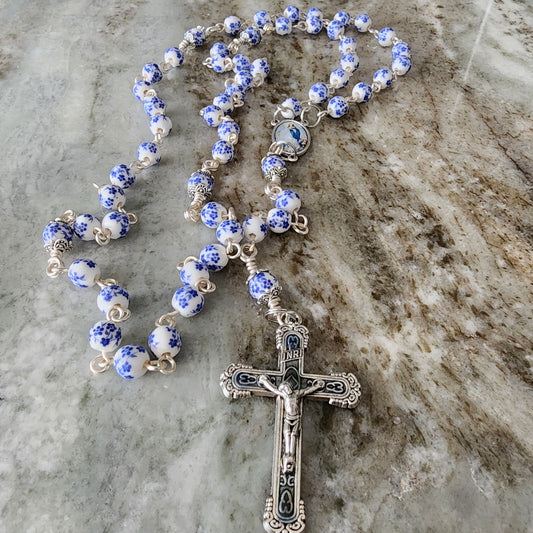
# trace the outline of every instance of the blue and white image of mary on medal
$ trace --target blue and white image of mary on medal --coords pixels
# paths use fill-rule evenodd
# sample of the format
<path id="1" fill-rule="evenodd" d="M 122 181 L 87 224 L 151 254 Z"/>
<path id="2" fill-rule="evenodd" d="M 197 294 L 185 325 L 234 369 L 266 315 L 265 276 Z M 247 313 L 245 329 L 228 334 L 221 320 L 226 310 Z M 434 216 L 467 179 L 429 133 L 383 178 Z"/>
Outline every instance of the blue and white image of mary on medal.
<path id="1" fill-rule="evenodd" d="M 297 121 L 291 120 L 284 120 L 275 126 L 272 137 L 274 143 L 279 141 L 291 146 L 295 151 L 297 156 L 304 154 L 308 149 L 310 145 L 310 132 L 304 125 Z"/>

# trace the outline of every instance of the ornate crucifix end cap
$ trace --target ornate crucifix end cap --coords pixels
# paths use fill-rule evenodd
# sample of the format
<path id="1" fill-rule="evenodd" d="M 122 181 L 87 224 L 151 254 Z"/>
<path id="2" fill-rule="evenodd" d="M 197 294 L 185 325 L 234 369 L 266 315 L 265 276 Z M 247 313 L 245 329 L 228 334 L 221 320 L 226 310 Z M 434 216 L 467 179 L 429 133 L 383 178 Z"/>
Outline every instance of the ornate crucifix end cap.
<path id="1" fill-rule="evenodd" d="M 251 391 L 241 390 L 235 387 L 233 383 L 233 376 L 236 371 L 243 369 L 252 368 L 251 366 L 234 363 L 231 363 L 225 371 L 221 374 L 220 379 L 220 385 L 225 396 L 230 399 L 235 399 L 247 397 L 251 397 Z"/>
<path id="2" fill-rule="evenodd" d="M 299 501 L 298 510 L 298 514 L 295 520 L 290 523 L 283 523 L 277 519 L 273 512 L 274 506 L 274 502 L 272 497 L 268 497 L 266 501 L 265 511 L 263 517 L 263 523 L 265 530 L 269 533 L 300 533 L 304 531 L 305 527 L 305 508 L 303 499 Z"/>

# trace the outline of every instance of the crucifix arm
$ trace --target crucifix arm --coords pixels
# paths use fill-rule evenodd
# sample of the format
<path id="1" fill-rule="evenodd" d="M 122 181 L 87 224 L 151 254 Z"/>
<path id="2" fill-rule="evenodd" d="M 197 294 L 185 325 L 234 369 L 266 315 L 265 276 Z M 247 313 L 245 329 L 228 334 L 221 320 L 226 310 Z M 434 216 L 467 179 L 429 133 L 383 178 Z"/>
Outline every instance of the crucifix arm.
<path id="1" fill-rule="evenodd" d="M 281 394 L 277 387 L 274 386 L 266 375 L 262 374 L 258 379 L 258 384 L 262 386 L 262 387 L 276 395 L 281 396 Z"/>
<path id="2" fill-rule="evenodd" d="M 311 394 L 321 389 L 325 386 L 325 381 L 323 380 L 315 380 L 315 381 L 312 385 L 305 389 L 303 389 L 298 392 L 298 396 L 301 397 Z"/>

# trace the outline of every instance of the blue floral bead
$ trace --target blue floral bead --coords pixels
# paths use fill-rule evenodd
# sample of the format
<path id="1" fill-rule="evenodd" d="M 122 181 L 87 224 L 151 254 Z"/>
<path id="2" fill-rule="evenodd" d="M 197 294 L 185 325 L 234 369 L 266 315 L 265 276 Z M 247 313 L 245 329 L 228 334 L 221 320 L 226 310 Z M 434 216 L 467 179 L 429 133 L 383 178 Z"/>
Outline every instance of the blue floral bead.
<path id="1" fill-rule="evenodd" d="M 141 144 L 138 148 L 137 153 L 137 157 L 140 162 L 146 164 L 147 166 L 151 166 L 159 163 L 161 159 L 159 148 L 156 143 L 152 142 L 146 142 Z"/>
<path id="2" fill-rule="evenodd" d="M 411 53 L 411 48 L 407 43 L 403 42 L 399 42 L 393 46 L 392 49 L 392 57 L 395 58 L 401 56 L 405 56 L 410 57 Z"/>
<path id="3" fill-rule="evenodd" d="M 376 84 L 377 82 L 381 87 L 383 89 L 390 86 L 392 84 L 393 76 L 391 71 L 387 68 L 383 68 L 378 70 L 374 73 L 373 80 Z"/>
<path id="4" fill-rule="evenodd" d="M 279 286 L 278 281 L 269 271 L 264 271 L 257 274 L 249 281 L 248 286 L 249 291 L 251 295 L 254 299 L 258 300 L 269 293 L 274 287 Z"/>
<path id="5" fill-rule="evenodd" d="M 216 243 L 218 244 L 211 244 L 204 247 L 200 253 L 200 259 L 202 262 L 209 270 L 214 272 L 222 270 L 228 263 L 229 259 L 227 255 L 225 247 L 223 245 Z"/>
<path id="6" fill-rule="evenodd" d="M 114 367 L 117 373 L 122 377 L 126 379 L 134 379 L 143 376 L 147 371 L 146 366 L 150 359 L 147 351 L 142 346 L 134 345 L 128 345 L 118 349 L 114 356 Z"/>
<path id="7" fill-rule="evenodd" d="M 387 47 L 392 45 L 393 41 L 396 37 L 396 32 L 392 28 L 388 27 L 380 30 L 377 36 L 378 43 L 383 47 Z"/>
<path id="8" fill-rule="evenodd" d="M 253 215 L 246 218 L 243 223 L 243 229 L 245 238 L 250 242 L 261 242 L 267 236 L 268 232 L 268 227 L 264 219 L 258 216 Z"/>
<path id="9" fill-rule="evenodd" d="M 199 313 L 203 309 L 204 303 L 204 299 L 202 295 L 191 286 L 184 286 L 177 290 L 174 295 L 172 301 L 172 305 L 183 317 L 191 317 Z"/>
<path id="10" fill-rule="evenodd" d="M 367 32 L 370 27 L 371 27 L 372 21 L 368 14 L 361 14 L 356 17 L 354 21 L 354 25 L 357 30 L 362 33 Z"/>
<path id="11" fill-rule="evenodd" d="M 229 67 L 229 64 L 231 60 L 227 57 L 224 57 L 220 55 L 211 58 L 211 67 L 213 71 L 219 73 L 223 73 L 227 71 Z"/>
<path id="12" fill-rule="evenodd" d="M 407 56 L 399 56 L 394 58 L 392 62 L 392 71 L 398 75 L 404 75 L 410 71 L 411 67 L 411 59 Z"/>
<path id="13" fill-rule="evenodd" d="M 261 28 L 262 28 L 267 24 L 271 23 L 271 18 L 268 12 L 263 10 L 259 11 L 254 14 L 254 18 L 255 24 Z"/>
<path id="14" fill-rule="evenodd" d="M 53 221 L 46 225 L 43 232 L 43 241 L 46 246 L 52 246 L 54 242 L 60 240 L 65 241 L 68 247 L 72 244 L 73 238 L 73 230 L 66 223 L 62 222 Z"/>
<path id="15" fill-rule="evenodd" d="M 249 71 L 251 64 L 250 60 L 246 55 L 240 54 L 236 54 L 238 55 L 235 55 L 232 61 L 234 66 L 233 69 L 235 73 L 236 73 L 242 70 Z"/>
<path id="16" fill-rule="evenodd" d="M 329 97 L 329 90 L 326 84 L 322 82 L 318 82 L 311 86 L 309 90 L 309 99 L 314 103 L 322 103 L 326 101 Z"/>
<path id="17" fill-rule="evenodd" d="M 350 73 L 351 73 L 358 69 L 360 63 L 359 58 L 356 54 L 352 53 L 345 53 L 341 58 L 341 68 Z"/>
<path id="18" fill-rule="evenodd" d="M 233 102 L 240 101 L 244 102 L 246 95 L 245 91 L 241 90 L 235 83 L 229 83 L 225 90 L 225 93 L 227 96 L 232 98 Z"/>
<path id="19" fill-rule="evenodd" d="M 355 52 L 357 48 L 357 44 L 356 39 L 355 39 L 351 37 L 345 37 L 339 41 L 339 50 L 341 54 L 351 53 Z"/>
<path id="20" fill-rule="evenodd" d="M 101 224 L 100 220 L 96 217 L 90 214 L 82 214 L 77 217 L 74 222 L 73 227 L 74 232 L 79 239 L 86 241 L 95 240 L 95 236 L 94 229 L 101 229 Z"/>
<path id="21" fill-rule="evenodd" d="M 276 29 L 276 33 L 279 35 L 287 35 L 291 33 L 292 31 L 292 22 L 286 17 L 279 17 L 276 21 L 275 27 Z"/>
<path id="22" fill-rule="evenodd" d="M 156 96 L 145 99 L 144 104 L 144 109 L 146 114 L 150 117 L 152 117 L 158 114 L 163 114 L 166 107 L 164 101 L 160 98 Z"/>
<path id="23" fill-rule="evenodd" d="M 261 42 L 261 35 L 260 30 L 253 26 L 250 26 L 243 31 L 243 34 L 248 36 L 249 38 L 249 42 L 253 47 Z"/>
<path id="24" fill-rule="evenodd" d="M 289 19 L 290 23 L 297 23 L 300 19 L 300 11 L 298 7 L 293 6 L 289 6 L 285 8 L 284 12 L 284 16 Z"/>
<path id="25" fill-rule="evenodd" d="M 130 170 L 128 166 L 124 164 L 120 164 L 113 167 L 110 172 L 110 180 L 113 185 L 117 185 L 123 189 L 126 189 L 133 185 L 135 181 L 135 176 Z"/>
<path id="26" fill-rule="evenodd" d="M 346 114 L 348 110 L 348 105 L 345 98 L 340 96 L 335 96 L 329 101 L 327 109 L 328 115 L 334 118 L 339 118 Z"/>
<path id="27" fill-rule="evenodd" d="M 302 105 L 300 101 L 295 98 L 290 97 L 284 100 L 281 104 L 281 115 L 285 118 L 291 119 L 296 117 L 300 115 L 302 111 Z"/>
<path id="28" fill-rule="evenodd" d="M 219 242 L 225 246 L 227 246 L 230 240 L 234 243 L 239 243 L 243 239 L 244 235 L 243 228 L 241 224 L 236 220 L 223 220 L 219 225 L 216 231 L 216 235 Z"/>
<path id="29" fill-rule="evenodd" d="M 214 105 L 209 105 L 202 109 L 200 113 L 204 121 L 208 126 L 213 127 L 217 127 L 221 124 L 224 114 L 220 108 Z"/>
<path id="30" fill-rule="evenodd" d="M 234 153 L 234 149 L 233 145 L 226 141 L 222 141 L 218 140 L 213 146 L 212 151 L 212 156 L 214 160 L 218 160 L 221 164 L 225 164 L 229 162 L 233 159 Z"/>
<path id="31" fill-rule="evenodd" d="M 164 61 L 169 64 L 174 68 L 178 67 L 182 65 L 184 61 L 184 54 L 179 48 L 175 47 L 171 47 L 166 50 L 164 57 Z"/>
<path id="32" fill-rule="evenodd" d="M 319 34 L 323 27 L 323 22 L 321 18 L 315 16 L 311 16 L 306 19 L 307 27 L 307 32 L 310 34 Z"/>
<path id="33" fill-rule="evenodd" d="M 373 92 L 371 87 L 368 83 L 361 82 L 354 86 L 352 92 L 352 96 L 356 102 L 360 103 L 364 102 L 368 102 L 372 96 Z"/>
<path id="34" fill-rule="evenodd" d="M 250 89 L 254 81 L 254 79 L 250 71 L 241 70 L 235 75 L 234 80 L 235 85 L 237 86 L 239 90 L 244 91 Z"/>
<path id="35" fill-rule="evenodd" d="M 150 335 L 148 341 L 149 347 L 153 354 L 158 358 L 165 354 L 167 354 L 174 358 L 180 351 L 182 344 L 182 340 L 180 334 L 175 328 L 168 326 L 159 326 L 154 329 Z"/>
<path id="36" fill-rule="evenodd" d="M 180 272 L 180 279 L 184 285 L 191 285 L 195 286 L 200 280 L 205 279 L 209 279 L 209 271 L 206 266 L 202 262 L 198 261 L 190 261 L 184 264 Z"/>
<path id="37" fill-rule="evenodd" d="M 229 142 L 232 138 L 235 135 L 239 136 L 240 132 L 240 128 L 236 122 L 232 120 L 228 121 L 225 121 L 221 123 L 217 130 L 217 132 L 219 139 Z"/>
<path id="38" fill-rule="evenodd" d="M 103 288 L 99 293 L 97 299 L 97 306 L 104 314 L 111 310 L 115 306 L 119 305 L 123 310 L 128 309 L 130 300 L 128 292 L 118 285 L 110 285 Z"/>
<path id="39" fill-rule="evenodd" d="M 192 198 L 199 189 L 206 193 L 210 193 L 213 188 L 213 180 L 210 174 L 206 172 L 196 172 L 191 175 L 188 181 L 187 187 L 189 196 Z"/>
<path id="40" fill-rule="evenodd" d="M 150 123 L 150 128 L 151 132 L 155 135 L 161 135 L 161 137 L 165 137 L 169 135 L 172 129 L 172 123 L 169 117 L 163 114 L 157 114 L 151 118 Z"/>
<path id="41" fill-rule="evenodd" d="M 344 34 L 345 28 L 344 24 L 337 20 L 332 20 L 329 24 L 327 28 L 327 33 L 328 37 L 332 40 L 339 40 Z"/>
<path id="42" fill-rule="evenodd" d="M 229 56 L 230 54 L 228 47 L 222 42 L 216 42 L 211 46 L 210 51 L 210 56 L 213 58 L 217 56 L 220 56 L 225 58 Z"/>
<path id="43" fill-rule="evenodd" d="M 291 213 L 287 210 L 278 208 L 274 208 L 269 211 L 267 217 L 267 224 L 270 230 L 276 233 L 281 233 L 285 232 L 290 229 L 291 223 Z"/>
<path id="44" fill-rule="evenodd" d="M 330 84 L 334 86 L 337 89 L 344 88 L 349 83 L 350 77 L 350 73 L 345 70 L 341 68 L 333 70 L 330 76 Z"/>
<path id="45" fill-rule="evenodd" d="M 95 285 L 95 280 L 99 278 L 101 273 L 100 268 L 96 263 L 91 260 L 85 259 L 78 259 L 71 264 L 68 271 L 68 277 L 75 286 L 82 288 L 87 288 Z"/>
<path id="46" fill-rule="evenodd" d="M 115 323 L 106 321 L 101 321 L 94 324 L 89 333 L 89 341 L 91 348 L 99 351 L 108 352 L 113 351 L 120 345 L 122 338 L 122 333 L 120 328 Z"/>
<path id="47" fill-rule="evenodd" d="M 106 209 L 111 210 L 115 210 L 120 206 L 125 204 L 125 194 L 122 188 L 118 186 L 114 185 L 105 185 L 107 186 L 100 187 L 98 191 L 99 195 L 99 201 L 102 206 Z"/>
<path id="48" fill-rule="evenodd" d="M 290 212 L 291 213 L 301 208 L 301 199 L 299 195 L 295 192 L 291 190 L 284 190 L 276 197 L 275 202 L 276 207 Z"/>
<path id="49" fill-rule="evenodd" d="M 257 58 L 259 59 L 254 60 L 250 68 L 250 72 L 253 77 L 259 76 L 262 79 L 266 78 L 270 72 L 270 67 L 266 59 L 262 58 Z"/>
<path id="50" fill-rule="evenodd" d="M 131 224 L 127 214 L 119 211 L 113 211 L 104 216 L 102 220 L 102 228 L 105 233 L 108 233 L 111 239 L 118 239 L 126 236 L 130 229 Z"/>
<path id="51" fill-rule="evenodd" d="M 148 63 L 143 66 L 142 72 L 142 76 L 149 84 L 153 84 L 158 82 L 162 80 L 163 76 L 162 72 L 158 65 L 154 63 Z"/>
<path id="52" fill-rule="evenodd" d="M 136 82 L 133 87 L 133 93 L 136 98 L 140 101 L 144 101 L 147 91 L 151 90 L 152 88 L 150 84 L 148 82 L 144 80 L 139 80 L 141 81 Z"/>
<path id="53" fill-rule="evenodd" d="M 240 19 L 237 16 L 231 15 L 226 17 L 224 21 L 224 30 L 230 35 L 236 35 L 240 31 L 242 23 Z"/>
<path id="54" fill-rule="evenodd" d="M 307 11 L 306 18 L 306 20 L 312 17 L 316 17 L 322 20 L 323 18 L 323 12 L 319 8 L 313 7 Z"/>
<path id="55" fill-rule="evenodd" d="M 339 21 L 344 27 L 348 27 L 350 23 L 351 17 L 349 13 L 345 11 L 340 11 L 335 14 L 334 19 L 335 21 Z"/>
<path id="56" fill-rule="evenodd" d="M 185 34 L 185 39 L 191 43 L 198 47 L 202 46 L 205 42 L 206 38 L 205 31 L 202 27 L 196 27 L 188 30 Z"/>
<path id="57" fill-rule="evenodd" d="M 281 169 L 285 169 L 286 167 L 285 161 L 280 157 L 276 155 L 267 156 L 262 160 L 261 165 L 262 171 L 265 175 L 273 169 L 276 168 Z"/>
<path id="58" fill-rule="evenodd" d="M 208 227 L 214 229 L 222 222 L 227 215 L 227 209 L 221 204 L 217 202 L 207 202 L 203 207 L 201 211 L 201 218 L 203 223 Z"/>
<path id="59" fill-rule="evenodd" d="M 221 94 L 216 95 L 213 99 L 213 105 L 221 109 L 225 116 L 230 115 L 233 110 L 233 103 L 231 98 L 222 92 Z"/>

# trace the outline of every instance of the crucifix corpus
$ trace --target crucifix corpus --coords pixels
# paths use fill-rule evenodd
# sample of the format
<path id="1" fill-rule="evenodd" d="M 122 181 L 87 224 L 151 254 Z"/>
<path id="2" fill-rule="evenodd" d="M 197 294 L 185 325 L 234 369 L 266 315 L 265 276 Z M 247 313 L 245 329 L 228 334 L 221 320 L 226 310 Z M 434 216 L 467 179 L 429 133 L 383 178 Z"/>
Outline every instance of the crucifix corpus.
<path id="1" fill-rule="evenodd" d="M 266 531 L 270 533 L 299 533 L 305 530 L 305 514 L 304 503 L 300 496 L 301 460 L 301 425 L 303 410 L 303 398 L 326 401 L 333 405 L 345 408 L 353 408 L 357 405 L 360 395 L 360 386 L 354 374 L 348 373 L 326 375 L 304 374 L 304 354 L 307 347 L 309 334 L 307 328 L 301 324 L 301 318 L 295 313 L 286 314 L 284 322 L 277 330 L 276 345 L 279 352 L 277 370 L 262 370 L 239 364 L 231 364 L 221 376 L 221 386 L 226 397 L 235 399 L 254 395 L 261 396 L 276 397 L 275 437 L 271 495 L 267 498 L 263 522 Z"/>

